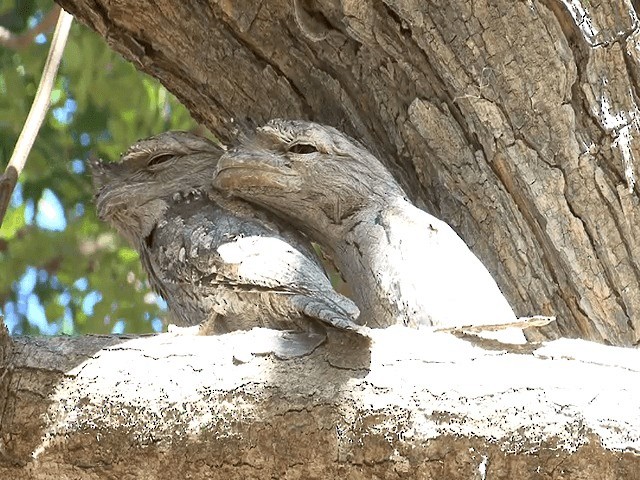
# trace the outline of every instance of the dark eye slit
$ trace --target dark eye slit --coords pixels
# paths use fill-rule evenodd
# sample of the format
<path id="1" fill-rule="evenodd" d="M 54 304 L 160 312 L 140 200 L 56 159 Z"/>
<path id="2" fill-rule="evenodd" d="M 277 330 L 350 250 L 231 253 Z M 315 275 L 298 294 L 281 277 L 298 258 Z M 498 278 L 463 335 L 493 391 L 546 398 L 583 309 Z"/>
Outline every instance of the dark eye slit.
<path id="1" fill-rule="evenodd" d="M 152 157 L 147 163 L 147 167 L 158 165 L 163 163 L 173 158 L 174 156 L 173 154 L 163 153 L 162 154 L 158 154 Z"/>
<path id="2" fill-rule="evenodd" d="M 311 144 L 303 143 L 298 143 L 289 147 L 288 151 L 293 153 L 300 154 L 309 154 L 317 152 L 317 150 L 315 146 Z"/>
<path id="3" fill-rule="evenodd" d="M 157 225 L 156 225 L 144 239 L 146 244 L 149 249 L 153 248 L 154 239 L 156 231 Z"/>

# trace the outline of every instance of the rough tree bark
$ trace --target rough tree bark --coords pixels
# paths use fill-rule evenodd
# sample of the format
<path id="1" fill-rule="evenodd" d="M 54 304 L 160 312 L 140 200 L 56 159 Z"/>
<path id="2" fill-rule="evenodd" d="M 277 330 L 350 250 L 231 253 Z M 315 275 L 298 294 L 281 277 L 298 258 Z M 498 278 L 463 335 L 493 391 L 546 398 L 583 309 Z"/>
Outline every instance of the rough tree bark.
<path id="1" fill-rule="evenodd" d="M 416 202 L 452 225 L 488 267 L 519 315 L 557 315 L 558 321 L 535 336 L 575 336 L 618 345 L 636 345 L 640 339 L 640 237 L 635 234 L 640 212 L 635 176 L 638 168 L 637 73 L 640 64 L 637 4 L 629 0 L 606 2 L 563 0 L 422 2 L 414 0 L 287 0 L 215 2 L 60 0 L 61 5 L 102 35 L 118 51 L 144 71 L 160 79 L 219 138 L 232 143 L 237 130 L 263 123 L 272 117 L 305 118 L 335 126 L 363 141 L 390 167 Z"/>
<path id="2" fill-rule="evenodd" d="M 639 210 L 635 173 L 637 169 L 637 68 L 640 63 L 637 2 L 548 1 L 441 2 L 353 0 L 273 0 L 253 2 L 59 0 L 61 5 L 104 36 L 117 51 L 165 84 L 221 139 L 231 143 L 239 131 L 277 116 L 310 119 L 336 126 L 361 140 L 386 163 L 416 202 L 452 225 L 483 260 L 519 314 L 558 315 L 556 325 L 536 333 L 534 337 L 574 336 L 621 345 L 636 345 L 640 338 L 640 241 L 635 234 Z M 638 407 L 638 351 L 562 340 L 517 351 L 447 335 L 393 329 L 376 332 L 370 355 L 340 345 L 335 338 L 317 348 L 268 331 L 241 332 L 212 338 L 148 338 L 16 339 L 13 345 L 0 334 L 0 478 L 639 478 L 640 422 Z"/>
<path id="3" fill-rule="evenodd" d="M 544 345 L 527 345 L 511 351 L 486 341 L 396 327 L 374 331 L 372 351 L 343 346 L 338 335 L 319 347 L 304 337 L 264 329 L 207 337 L 173 337 L 169 334 L 143 337 L 18 338 L 12 347 L 6 334 L 0 334 L 0 353 L 4 368 L 0 372 L 0 478 L 7 479 L 225 479 L 433 478 L 452 479 L 640 479 L 640 412 L 636 404 L 640 394 L 640 351 L 573 340 L 557 340 Z"/>

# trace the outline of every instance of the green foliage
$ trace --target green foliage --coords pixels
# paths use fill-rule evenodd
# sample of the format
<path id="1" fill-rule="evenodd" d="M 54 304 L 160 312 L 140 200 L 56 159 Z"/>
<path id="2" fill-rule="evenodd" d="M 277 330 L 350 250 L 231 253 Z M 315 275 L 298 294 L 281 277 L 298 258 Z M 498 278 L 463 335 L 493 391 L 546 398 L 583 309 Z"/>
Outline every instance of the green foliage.
<path id="1" fill-rule="evenodd" d="M 170 129 L 189 130 L 196 126 L 186 109 L 155 80 L 145 76 L 111 50 L 98 35 L 74 22 L 53 92 L 51 108 L 30 155 L 0 233 L 0 304 L 6 323 L 14 333 L 107 333 L 124 329 L 138 333 L 152 330 L 152 320 L 163 316 L 158 303 L 150 292 L 136 253 L 95 217 L 91 179 L 83 165 L 90 154 L 113 162 L 136 140 Z M 0 168 L 7 164 L 35 94 L 49 46 L 50 33 L 18 52 L 0 46 Z M 0 24 L 17 34 L 28 31 L 52 9 L 52 1 L 0 2 Z M 56 211 L 58 200 L 62 208 Z"/>

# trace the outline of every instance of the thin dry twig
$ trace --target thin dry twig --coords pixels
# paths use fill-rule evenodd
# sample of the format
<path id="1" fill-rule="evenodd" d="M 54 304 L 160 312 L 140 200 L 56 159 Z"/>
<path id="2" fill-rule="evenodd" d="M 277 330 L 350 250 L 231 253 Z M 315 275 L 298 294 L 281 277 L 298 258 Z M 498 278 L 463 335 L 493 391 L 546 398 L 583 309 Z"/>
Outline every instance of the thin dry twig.
<path id="1" fill-rule="evenodd" d="M 455 332 L 478 333 L 486 331 L 498 331 L 513 327 L 523 329 L 535 327 L 541 327 L 547 325 L 552 322 L 556 321 L 556 317 L 550 316 L 535 315 L 530 317 L 520 317 L 514 322 L 500 324 L 480 325 L 470 325 L 448 328 L 439 328 L 434 331 L 441 332 Z"/>
<path id="2" fill-rule="evenodd" d="M 43 72 L 33 103 L 4 174 L 0 178 L 0 228 L 4 219 L 9 202 L 19 176 L 23 169 L 36 137 L 50 104 L 50 98 L 53 85 L 64 49 L 73 17 L 60 8 L 60 12 Z"/>

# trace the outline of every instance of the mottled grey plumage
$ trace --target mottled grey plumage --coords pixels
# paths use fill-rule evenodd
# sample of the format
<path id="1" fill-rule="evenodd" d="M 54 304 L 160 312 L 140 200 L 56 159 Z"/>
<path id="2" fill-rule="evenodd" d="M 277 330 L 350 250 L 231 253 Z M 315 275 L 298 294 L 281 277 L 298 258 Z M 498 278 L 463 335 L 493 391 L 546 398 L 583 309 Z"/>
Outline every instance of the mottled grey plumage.
<path id="1" fill-rule="evenodd" d="M 355 324 L 359 311 L 353 302 L 334 291 L 309 243 L 299 233 L 241 201 L 225 199 L 209 187 L 222 150 L 207 140 L 184 132 L 167 132 L 136 143 L 124 154 L 120 163 L 92 162 L 98 215 L 118 230 L 139 253 L 153 289 L 165 299 L 176 324 L 186 326 L 208 323 L 207 330 L 219 333 L 232 330 L 266 327 L 288 330 L 316 331 L 321 324 L 361 333 L 367 329 Z"/>
<path id="2" fill-rule="evenodd" d="M 517 323 L 515 315 L 490 274 L 450 226 L 410 203 L 400 186 L 381 162 L 360 144 L 334 128 L 304 121 L 274 119 L 259 129 L 255 138 L 224 154 L 219 163 L 215 186 L 276 213 L 303 231 L 333 254 L 336 264 L 352 288 L 363 319 L 369 326 L 386 326 L 394 324 L 456 328 L 469 325 L 512 325 Z M 515 342 L 524 338 L 519 330 L 512 336 Z"/>

